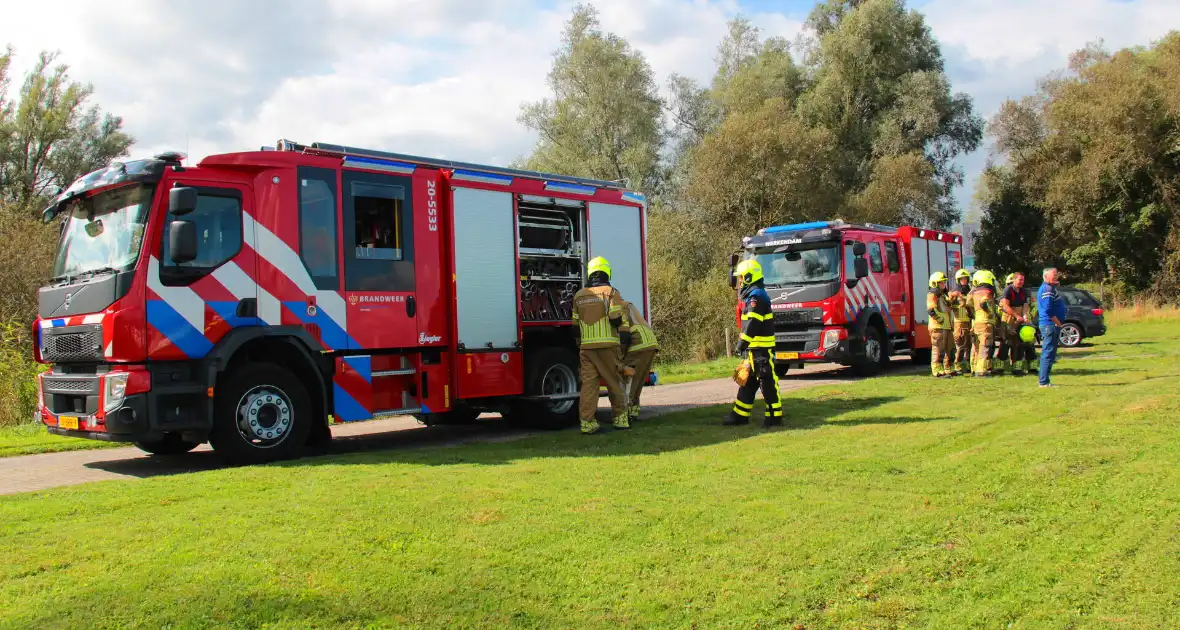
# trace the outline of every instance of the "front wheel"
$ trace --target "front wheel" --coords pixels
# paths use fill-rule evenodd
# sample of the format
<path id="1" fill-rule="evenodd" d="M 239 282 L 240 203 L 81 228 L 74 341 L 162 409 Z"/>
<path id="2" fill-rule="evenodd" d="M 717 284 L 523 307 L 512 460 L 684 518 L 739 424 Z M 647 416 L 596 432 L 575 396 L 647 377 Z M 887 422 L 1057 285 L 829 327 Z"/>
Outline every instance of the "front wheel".
<path id="1" fill-rule="evenodd" d="M 183 440 L 179 434 L 171 433 L 164 435 L 160 440 L 134 442 L 134 445 L 145 452 L 155 455 L 177 455 L 188 453 L 202 443 Z"/>
<path id="2" fill-rule="evenodd" d="M 302 382 L 290 370 L 274 364 L 248 364 L 235 369 L 224 376 L 218 389 L 215 404 L 214 428 L 210 436 L 210 443 L 218 454 L 233 463 L 246 464 L 264 463 L 299 456 L 314 423 L 311 400 Z"/>
<path id="3" fill-rule="evenodd" d="M 882 333 L 874 326 L 870 325 L 866 330 L 866 335 L 864 351 L 864 356 L 858 358 L 852 365 L 853 372 L 858 376 L 866 377 L 876 375 L 882 371 L 885 365 L 889 364 L 889 358 Z"/>
<path id="4" fill-rule="evenodd" d="M 1067 322 L 1059 329 L 1059 341 L 1061 346 L 1071 348 L 1076 347 L 1082 343 L 1083 335 L 1081 329 L 1078 325 L 1071 322 Z"/>

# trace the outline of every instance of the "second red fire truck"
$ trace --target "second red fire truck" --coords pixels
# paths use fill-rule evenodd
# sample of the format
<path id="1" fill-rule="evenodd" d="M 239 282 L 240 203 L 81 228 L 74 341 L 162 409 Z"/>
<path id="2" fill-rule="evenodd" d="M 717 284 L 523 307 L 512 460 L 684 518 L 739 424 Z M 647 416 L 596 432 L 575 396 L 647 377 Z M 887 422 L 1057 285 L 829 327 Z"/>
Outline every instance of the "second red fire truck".
<path id="1" fill-rule="evenodd" d="M 793 366 L 801 369 L 806 362 L 827 362 L 850 366 L 860 375 L 874 375 L 889 364 L 891 355 L 909 354 L 917 361 L 928 361 L 931 343 L 927 329 L 928 318 L 925 300 L 929 275 L 941 270 L 951 277 L 962 264 L 962 237 L 957 234 L 909 226 L 893 227 L 870 224 L 853 224 L 835 220 L 768 227 L 743 240 L 743 248 L 730 257 L 731 285 L 737 286 L 731 269 L 742 259 L 755 258 L 761 265 L 772 304 L 776 334 L 775 369 L 780 378 Z"/>
<path id="2" fill-rule="evenodd" d="M 194 168 L 173 153 L 111 166 L 83 177 L 52 201 L 44 216 L 61 218 L 62 235 L 51 282 L 39 291 L 39 317 L 34 325 L 36 359 L 53 367 L 39 378 L 41 422 L 58 435 L 131 442 L 152 453 L 183 453 L 206 441 L 234 461 L 257 462 L 297 455 L 305 445 L 330 440 L 329 415 L 343 423 L 410 414 L 429 424 L 471 422 L 484 410 L 501 411 L 524 425 L 554 427 L 575 424 L 579 381 L 570 307 L 590 257 L 605 256 L 614 266 L 612 284 L 650 318 L 646 262 L 645 198 L 617 183 L 321 144 L 305 146 L 281 140 L 275 148 L 205 157 Z"/>

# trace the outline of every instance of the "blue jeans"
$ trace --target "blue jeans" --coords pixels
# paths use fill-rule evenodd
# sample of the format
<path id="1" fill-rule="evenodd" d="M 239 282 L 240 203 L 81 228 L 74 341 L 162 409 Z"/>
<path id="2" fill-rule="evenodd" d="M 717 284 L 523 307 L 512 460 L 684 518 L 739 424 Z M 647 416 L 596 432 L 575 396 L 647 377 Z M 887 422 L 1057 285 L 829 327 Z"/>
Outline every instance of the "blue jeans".
<path id="1" fill-rule="evenodd" d="M 1042 351 L 1040 359 L 1039 374 L 1039 384 L 1046 385 L 1050 383 L 1050 370 L 1056 359 L 1059 342 L 1059 327 L 1051 323 L 1049 324 L 1042 324 L 1040 328 L 1042 340 Z"/>

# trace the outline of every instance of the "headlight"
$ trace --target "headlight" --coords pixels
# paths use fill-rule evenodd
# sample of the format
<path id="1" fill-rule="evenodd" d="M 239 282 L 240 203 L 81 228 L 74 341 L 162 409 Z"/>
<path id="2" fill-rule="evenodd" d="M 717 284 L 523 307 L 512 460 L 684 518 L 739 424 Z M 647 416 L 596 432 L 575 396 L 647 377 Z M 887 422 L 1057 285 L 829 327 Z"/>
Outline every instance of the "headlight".
<path id="1" fill-rule="evenodd" d="M 822 344 L 823 348 L 828 349 L 836 347 L 839 343 L 840 339 L 840 330 L 836 329 L 831 329 L 824 332 L 822 340 Z"/>
<path id="2" fill-rule="evenodd" d="M 127 372 L 115 372 L 104 375 L 104 399 L 105 401 L 104 408 L 106 412 L 113 412 L 122 406 L 125 397 L 129 375 Z"/>

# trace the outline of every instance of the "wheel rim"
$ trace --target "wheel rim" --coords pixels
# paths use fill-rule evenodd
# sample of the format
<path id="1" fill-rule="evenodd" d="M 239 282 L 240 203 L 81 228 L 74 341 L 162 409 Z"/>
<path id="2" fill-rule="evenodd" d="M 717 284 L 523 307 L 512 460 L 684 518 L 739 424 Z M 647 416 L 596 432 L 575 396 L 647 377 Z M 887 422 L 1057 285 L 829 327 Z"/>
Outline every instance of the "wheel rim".
<path id="1" fill-rule="evenodd" d="M 1070 325 L 1062 326 L 1060 333 L 1060 339 L 1063 345 L 1072 346 L 1080 342 L 1080 331 L 1076 326 Z"/>
<path id="2" fill-rule="evenodd" d="M 875 363 L 880 362 L 881 354 L 881 345 L 875 338 L 869 338 L 866 342 L 866 355 L 870 362 Z"/>
<path id="3" fill-rule="evenodd" d="M 549 367 L 542 378 L 542 395 L 577 394 L 577 379 L 572 369 L 563 364 L 556 364 Z M 551 412 L 557 414 L 565 413 L 577 403 L 574 398 L 552 401 L 547 405 Z"/>
<path id="4" fill-rule="evenodd" d="M 259 385 L 246 392 L 239 400 L 236 410 L 236 424 L 240 436 L 247 444 L 260 449 L 272 448 L 279 445 L 290 435 L 293 424 L 292 404 L 284 391 L 271 385 Z"/>

